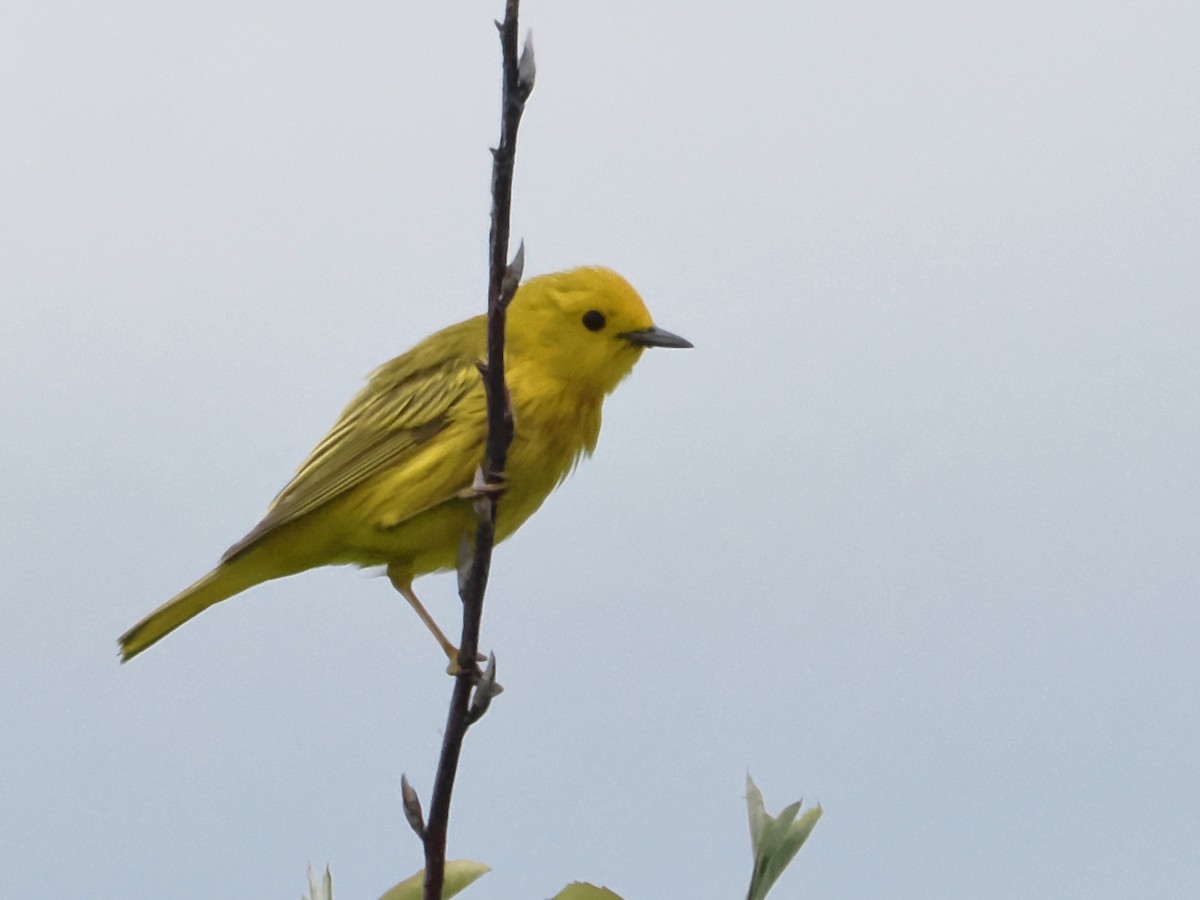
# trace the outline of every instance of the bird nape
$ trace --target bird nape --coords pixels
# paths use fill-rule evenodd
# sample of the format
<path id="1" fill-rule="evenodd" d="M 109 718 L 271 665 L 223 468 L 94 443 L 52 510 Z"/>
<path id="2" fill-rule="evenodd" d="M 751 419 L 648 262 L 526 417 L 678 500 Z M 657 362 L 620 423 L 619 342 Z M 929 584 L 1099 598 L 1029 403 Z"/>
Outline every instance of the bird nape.
<path id="1" fill-rule="evenodd" d="M 377 369 L 271 505 L 262 521 L 225 553 L 217 567 L 135 625 L 119 639 L 122 661 L 129 660 L 210 606 L 260 583 L 326 565 L 385 566 L 392 584 L 409 601 L 454 665 L 458 653 L 411 590 L 414 577 L 454 568 L 462 536 L 472 533 L 477 522 L 469 496 L 488 430 L 483 382 L 475 363 L 486 356 L 486 316 L 478 316 L 443 329 Z M 515 427 L 496 524 L 497 543 L 513 533 L 563 480 L 580 457 L 593 452 L 600 430 L 602 401 L 631 370 L 647 347 L 689 348 L 689 341 L 655 326 L 640 296 L 622 276 L 605 268 L 585 267 L 534 278 L 519 286 L 507 316 L 505 363 Z"/>

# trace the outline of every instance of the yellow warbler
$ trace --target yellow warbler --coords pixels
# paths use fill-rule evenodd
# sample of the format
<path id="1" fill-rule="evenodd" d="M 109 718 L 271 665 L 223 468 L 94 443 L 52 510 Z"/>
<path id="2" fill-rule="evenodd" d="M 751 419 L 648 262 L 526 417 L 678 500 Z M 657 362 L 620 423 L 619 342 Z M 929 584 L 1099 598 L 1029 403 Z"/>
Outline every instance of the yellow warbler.
<path id="1" fill-rule="evenodd" d="M 454 664 L 457 652 L 419 602 L 410 585 L 414 577 L 454 567 L 463 534 L 473 534 L 477 521 L 468 495 L 482 460 L 487 428 L 484 389 L 475 363 L 486 355 L 486 319 L 480 315 L 444 329 L 377 369 L 270 507 L 264 519 L 228 551 L 216 568 L 138 623 L 119 639 L 123 661 L 131 658 L 207 608 L 260 583 L 329 564 L 385 565 L 392 584 L 413 606 Z M 654 326 L 642 299 L 624 278 L 605 268 L 582 268 L 532 279 L 519 288 L 508 311 L 505 366 L 516 426 L 496 522 L 498 542 L 514 532 L 565 478 L 581 455 L 592 453 L 600 430 L 602 400 L 630 372 L 645 347 L 691 347 L 690 342 Z"/>

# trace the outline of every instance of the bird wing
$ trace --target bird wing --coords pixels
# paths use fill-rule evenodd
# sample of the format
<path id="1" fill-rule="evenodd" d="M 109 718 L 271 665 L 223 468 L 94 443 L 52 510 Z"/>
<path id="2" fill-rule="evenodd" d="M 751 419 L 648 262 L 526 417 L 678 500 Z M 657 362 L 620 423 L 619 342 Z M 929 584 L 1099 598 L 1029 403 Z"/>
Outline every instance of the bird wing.
<path id="1" fill-rule="evenodd" d="M 384 471 L 404 464 L 454 421 L 456 408 L 473 392 L 483 390 L 476 362 L 483 354 L 483 329 L 472 319 L 444 331 L 379 368 L 272 503 L 266 516 L 250 533 L 226 552 L 223 562 L 235 558 L 272 531 L 303 516 Z M 443 496 L 420 498 L 411 514 L 447 498 Z M 471 469 L 466 467 L 462 489 L 469 485 Z"/>

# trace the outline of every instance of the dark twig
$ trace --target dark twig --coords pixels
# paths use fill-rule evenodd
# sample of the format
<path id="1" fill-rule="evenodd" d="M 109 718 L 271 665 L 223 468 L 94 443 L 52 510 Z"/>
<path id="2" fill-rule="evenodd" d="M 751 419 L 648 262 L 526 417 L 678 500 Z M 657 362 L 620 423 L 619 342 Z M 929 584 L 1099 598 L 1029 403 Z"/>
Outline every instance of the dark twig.
<path id="1" fill-rule="evenodd" d="M 460 556 L 459 588 L 464 610 L 458 673 L 452 695 L 428 816 L 423 835 L 425 858 L 424 900 L 441 900 L 451 794 L 466 731 L 484 712 L 501 687 L 495 682 L 495 660 L 490 658 L 487 670 L 481 674 L 476 665 L 483 602 L 494 542 L 498 495 L 513 434 L 513 420 L 504 374 L 504 347 L 506 311 L 520 281 L 524 258 L 523 244 L 510 266 L 507 262 L 516 135 L 525 104 L 533 86 L 535 71 L 532 44 L 528 39 L 519 59 L 517 54 L 519 0 L 506 0 L 505 20 L 497 25 L 501 36 L 503 80 L 500 142 L 493 152 L 492 196 L 493 200 L 489 250 L 490 275 L 488 297 L 487 362 L 481 369 L 487 396 L 488 434 L 475 505 L 479 521 L 473 548 L 465 545 Z"/>

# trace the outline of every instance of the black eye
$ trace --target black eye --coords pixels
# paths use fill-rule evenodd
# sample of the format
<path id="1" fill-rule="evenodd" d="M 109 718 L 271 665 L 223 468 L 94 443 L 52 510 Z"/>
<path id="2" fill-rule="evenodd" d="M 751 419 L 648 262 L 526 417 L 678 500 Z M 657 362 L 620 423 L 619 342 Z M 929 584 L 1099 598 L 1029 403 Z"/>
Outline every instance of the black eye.
<path id="1" fill-rule="evenodd" d="M 598 331 L 604 328 L 606 324 L 606 318 L 602 313 L 596 310 L 590 310 L 583 315 L 582 320 L 585 327 L 591 331 Z"/>

